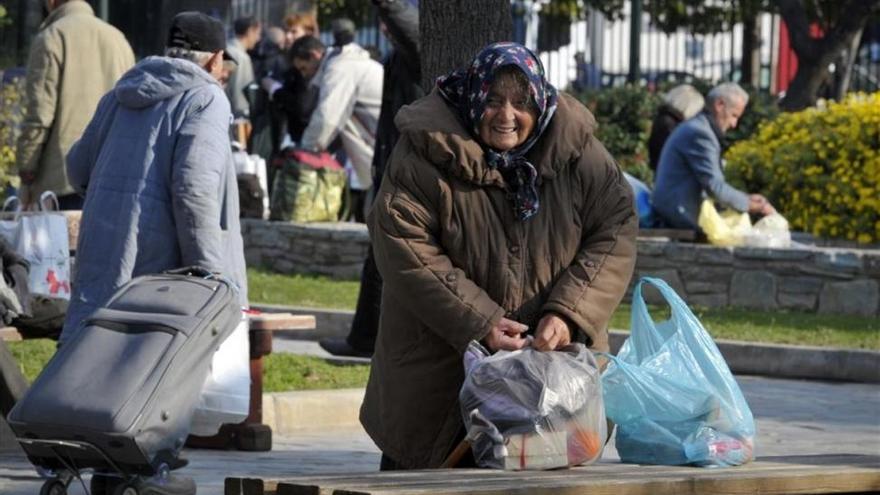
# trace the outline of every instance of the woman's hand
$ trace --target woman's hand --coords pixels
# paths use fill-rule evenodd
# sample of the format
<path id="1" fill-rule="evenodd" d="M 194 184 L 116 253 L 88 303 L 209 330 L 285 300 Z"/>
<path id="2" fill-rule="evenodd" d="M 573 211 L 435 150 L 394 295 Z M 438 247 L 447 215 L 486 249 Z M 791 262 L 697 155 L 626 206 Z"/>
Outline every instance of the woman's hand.
<path id="1" fill-rule="evenodd" d="M 528 326 L 506 318 L 502 318 L 497 325 L 493 327 L 483 340 L 492 352 L 506 350 L 510 351 L 522 349 L 528 345 L 528 340 L 524 338 L 523 334 L 528 328 Z"/>
<path id="2" fill-rule="evenodd" d="M 571 340 L 571 332 L 565 320 L 554 314 L 548 312 L 540 321 L 538 325 L 532 347 L 540 351 L 550 351 L 555 350 L 570 344 Z"/>

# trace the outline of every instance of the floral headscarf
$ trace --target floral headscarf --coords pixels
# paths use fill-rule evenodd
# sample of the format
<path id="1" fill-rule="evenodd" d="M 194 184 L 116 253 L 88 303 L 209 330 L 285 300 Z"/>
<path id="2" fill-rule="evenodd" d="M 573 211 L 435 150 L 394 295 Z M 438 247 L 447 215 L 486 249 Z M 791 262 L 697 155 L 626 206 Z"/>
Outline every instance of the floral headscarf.
<path id="1" fill-rule="evenodd" d="M 484 146 L 487 162 L 490 167 L 497 168 L 505 179 L 514 208 L 519 219 L 525 220 L 534 215 L 540 206 L 536 184 L 537 172 L 535 167 L 524 156 L 540 137 L 549 124 L 556 109 L 558 95 L 556 88 L 546 80 L 543 66 L 539 58 L 528 48 L 514 42 L 501 42 L 489 45 L 479 52 L 469 67 L 457 70 L 437 79 L 438 90 L 448 104 L 457 109 L 461 119 L 474 136 L 479 136 L 479 126 L 484 114 L 490 88 L 498 69 L 507 66 L 517 66 L 528 79 L 531 99 L 539 115 L 535 128 L 523 144 L 506 152 L 499 152 Z"/>

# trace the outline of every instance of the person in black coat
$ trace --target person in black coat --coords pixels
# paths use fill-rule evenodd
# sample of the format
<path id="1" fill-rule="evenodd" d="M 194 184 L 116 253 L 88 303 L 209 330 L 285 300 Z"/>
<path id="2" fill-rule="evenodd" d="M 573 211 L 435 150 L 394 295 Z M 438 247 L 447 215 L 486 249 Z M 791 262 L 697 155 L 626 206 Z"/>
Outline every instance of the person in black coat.
<path id="1" fill-rule="evenodd" d="M 671 89 L 663 96 L 663 100 L 652 123 L 651 131 L 648 143 L 649 165 L 652 171 L 656 174 L 662 148 L 671 133 L 678 124 L 694 116 L 704 108 L 704 98 L 692 85 L 682 84 Z"/>
<path id="2" fill-rule="evenodd" d="M 393 49 L 385 60 L 382 101 L 372 165 L 374 177 L 373 184 L 373 198 L 379 189 L 387 162 L 400 135 L 394 123 L 394 118 L 400 108 L 424 96 L 424 92 L 421 86 L 418 7 L 417 2 L 410 0 L 371 0 L 376 7 L 385 33 L 391 41 Z M 371 247 L 364 264 L 356 310 L 349 335 L 346 339 L 336 338 L 321 339 L 320 345 L 331 354 L 351 356 L 367 357 L 373 354 L 378 327 L 382 287 L 382 280 L 375 263 Z"/>

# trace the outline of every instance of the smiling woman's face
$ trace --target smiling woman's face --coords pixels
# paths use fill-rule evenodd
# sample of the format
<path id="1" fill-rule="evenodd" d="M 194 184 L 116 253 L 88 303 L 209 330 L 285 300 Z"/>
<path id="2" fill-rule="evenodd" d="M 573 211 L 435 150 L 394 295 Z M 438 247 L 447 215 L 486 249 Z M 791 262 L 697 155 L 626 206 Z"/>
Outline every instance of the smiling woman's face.
<path id="1" fill-rule="evenodd" d="M 504 152 L 515 148 L 525 142 L 534 129 L 537 118 L 537 114 L 529 94 L 528 81 L 517 69 L 509 70 L 502 69 L 493 82 L 490 88 L 482 118 L 479 125 L 479 135 L 484 144 L 498 151 Z"/>

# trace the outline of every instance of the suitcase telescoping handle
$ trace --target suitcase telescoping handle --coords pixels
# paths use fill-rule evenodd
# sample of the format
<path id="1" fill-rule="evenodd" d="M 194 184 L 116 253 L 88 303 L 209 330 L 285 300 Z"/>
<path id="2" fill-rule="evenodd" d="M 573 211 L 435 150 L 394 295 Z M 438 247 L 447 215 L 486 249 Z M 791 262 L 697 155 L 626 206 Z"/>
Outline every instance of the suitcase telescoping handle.
<path id="1" fill-rule="evenodd" d="M 167 270 L 162 273 L 173 275 L 178 275 L 191 276 L 211 280 L 218 280 L 225 283 L 237 293 L 240 292 L 240 287 L 235 281 L 224 276 L 219 273 L 210 271 L 206 268 L 196 265 L 192 266 Z"/>

